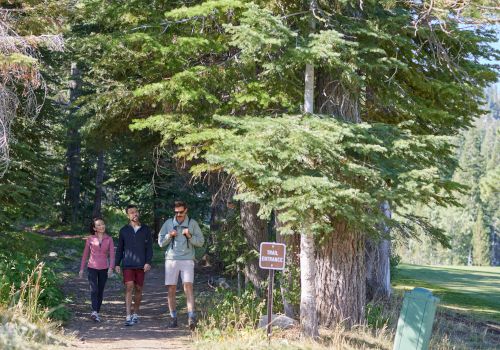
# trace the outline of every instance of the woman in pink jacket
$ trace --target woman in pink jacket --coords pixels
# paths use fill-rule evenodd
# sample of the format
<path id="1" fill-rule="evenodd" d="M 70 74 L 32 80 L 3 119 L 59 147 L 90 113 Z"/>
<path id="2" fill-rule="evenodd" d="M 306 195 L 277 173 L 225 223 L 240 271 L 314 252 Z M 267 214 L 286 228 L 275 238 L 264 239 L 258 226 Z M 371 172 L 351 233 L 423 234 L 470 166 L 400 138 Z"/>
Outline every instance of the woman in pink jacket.
<path id="1" fill-rule="evenodd" d="M 91 319 L 96 322 L 100 322 L 99 312 L 103 299 L 103 292 L 108 277 L 112 275 L 115 261 L 115 253 L 113 240 L 106 232 L 106 227 L 102 218 L 94 218 L 91 223 L 90 230 L 91 235 L 87 238 L 81 262 L 79 277 L 83 278 L 84 267 L 90 252 L 87 268 L 88 268 L 88 278 L 90 286 L 92 307 Z"/>

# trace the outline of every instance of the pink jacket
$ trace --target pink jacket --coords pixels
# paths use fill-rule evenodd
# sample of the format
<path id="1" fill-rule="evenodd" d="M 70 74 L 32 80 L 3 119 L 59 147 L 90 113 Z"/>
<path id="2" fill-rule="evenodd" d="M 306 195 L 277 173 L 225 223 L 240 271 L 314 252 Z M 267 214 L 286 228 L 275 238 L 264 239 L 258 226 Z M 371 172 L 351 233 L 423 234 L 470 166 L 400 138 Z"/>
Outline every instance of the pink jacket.
<path id="1" fill-rule="evenodd" d="M 113 240 L 109 235 L 105 234 L 100 245 L 97 235 L 92 235 L 88 236 L 85 246 L 81 262 L 80 270 L 83 270 L 88 257 L 90 252 L 90 258 L 88 262 L 88 267 L 95 269 L 101 269 L 114 268 L 115 264 L 115 252 Z M 109 255 L 109 266 L 108 263 L 108 253 Z"/>

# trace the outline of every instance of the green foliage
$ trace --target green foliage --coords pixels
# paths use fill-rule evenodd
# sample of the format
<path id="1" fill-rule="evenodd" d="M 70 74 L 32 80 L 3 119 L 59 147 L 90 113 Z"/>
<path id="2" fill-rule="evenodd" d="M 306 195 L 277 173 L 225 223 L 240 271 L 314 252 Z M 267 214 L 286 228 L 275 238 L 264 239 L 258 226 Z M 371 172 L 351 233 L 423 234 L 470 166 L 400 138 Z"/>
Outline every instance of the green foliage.
<path id="1" fill-rule="evenodd" d="M 391 250 L 390 261 L 390 275 L 392 278 L 395 277 L 398 271 L 397 267 L 401 262 L 402 258 L 398 254 Z"/>
<path id="2" fill-rule="evenodd" d="M 449 175 L 456 164 L 450 137 L 483 113 L 479 104 L 484 86 L 496 79 L 495 69 L 480 61 L 497 53 L 486 44 L 494 40 L 494 32 L 483 28 L 472 30 L 459 24 L 456 17 L 444 17 L 421 26 L 414 24 L 423 5 L 398 2 L 370 2 L 362 5 L 352 1 L 342 1 L 331 14 L 323 2 L 318 2 L 316 32 L 310 32 L 309 8 L 297 3 L 232 2 L 217 1 L 169 3 L 156 2 L 140 8 L 136 2 L 102 4 L 95 1 L 82 1 L 75 22 L 75 41 L 81 63 L 89 68 L 87 80 L 95 89 L 85 101 L 84 107 L 94 114 L 89 125 L 118 134 L 133 121 L 133 132 L 152 130 L 149 140 L 162 146 L 161 153 L 167 159 L 175 158 L 203 180 L 211 173 L 229 173 L 235 181 L 241 200 L 261 203 L 263 217 L 275 209 L 283 213 L 284 231 L 294 231 L 304 222 L 311 223 L 314 232 L 327 232 L 336 219 L 346 220 L 352 228 L 376 233 L 377 224 L 384 222 L 407 237 L 416 234 L 415 225 L 446 246 L 448 239 L 433 221 L 413 211 L 414 204 L 445 206 L 458 203 L 455 195 L 464 189 Z M 305 62 L 314 62 L 317 74 L 317 116 L 301 116 Z M 385 199 L 398 214 L 391 220 L 384 217 L 377 206 Z M 365 121 L 357 127 L 337 120 L 348 120 Z"/>
<path id="3" fill-rule="evenodd" d="M 283 297 L 296 309 L 294 310 L 299 310 L 301 292 L 300 279 L 300 267 L 296 264 L 290 264 L 286 268 L 286 273 L 282 272 L 278 275 L 278 282 L 275 288 L 273 298 L 275 300 L 273 308 L 273 313 L 284 313 Z M 283 296 L 283 291 L 285 292 Z"/>
<path id="4" fill-rule="evenodd" d="M 214 255 L 223 265 L 224 271 L 234 276 L 238 271 L 242 271 L 246 263 L 250 260 L 258 257 L 258 252 L 250 249 L 245 239 L 243 229 L 240 222 L 239 210 L 230 210 L 222 221 L 215 224 L 220 227 L 217 231 L 213 232 L 214 238 L 214 244 L 210 246 L 210 253 Z"/>
<path id="5" fill-rule="evenodd" d="M 477 266 L 489 266 L 491 263 L 490 240 L 490 236 L 488 231 L 484 223 L 484 218 L 483 211 L 480 209 L 474 226 L 472 232 L 472 250 L 473 264 Z"/>
<path id="6" fill-rule="evenodd" d="M 0 199 L 3 209 L 0 213 L 0 227 L 12 226 L 21 221 L 37 219 L 43 216 L 44 221 L 53 222 L 57 220 L 58 212 L 58 200 L 61 200 L 61 195 L 63 191 L 63 184 L 61 176 L 63 169 L 59 162 L 59 138 L 58 127 L 49 113 L 54 111 L 48 104 L 35 121 L 20 119 L 13 125 L 12 131 L 18 141 L 11 145 L 11 153 L 12 161 L 8 171 L 0 180 Z"/>
<path id="7" fill-rule="evenodd" d="M 307 16 L 291 16 L 251 3 L 230 12 L 223 2 L 211 1 L 175 12 L 173 18 L 180 21 L 182 16 L 193 21 L 171 23 L 172 35 L 199 28 L 196 15 L 218 13 L 202 26 L 207 38 L 216 39 L 226 51 L 206 52 L 204 56 L 193 57 L 188 67 L 173 67 L 166 80 L 154 79 L 136 90 L 137 97 L 158 103 L 161 99 L 170 106 L 168 114 L 153 114 L 145 120 L 136 120 L 135 129 L 149 128 L 162 134 L 162 144 L 178 144 L 177 156 L 192 163 L 191 172 L 201 177 L 208 172 L 226 171 L 238 181 L 239 199 L 261 203 L 261 214 L 266 217 L 274 208 L 281 211 L 285 224 L 284 231 L 295 231 L 302 222 L 311 222 L 315 232 L 327 232 L 335 219 L 346 219 L 352 227 L 375 232 L 375 223 L 388 220 L 379 214 L 378 203 L 386 199 L 400 215 L 386 224 L 400 230 L 406 236 L 415 234 L 414 223 L 446 246 L 447 238 L 424 217 L 404 210 L 406 206 L 418 202 L 443 206 L 457 203 L 452 194 L 465 189 L 449 178 L 449 169 L 455 165 L 450 139 L 443 136 L 452 134 L 482 113 L 476 102 L 484 85 L 495 79 L 495 73 L 487 66 L 465 61 L 454 67 L 444 65 L 429 53 L 439 50 L 436 38 L 445 43 L 448 57 L 463 57 L 463 48 L 473 57 L 487 57 L 493 51 L 481 43 L 491 41 L 491 31 L 473 31 L 459 27 L 452 19 L 448 24 L 458 35 L 452 38 L 438 26 L 412 28 L 408 25 L 413 9 L 398 3 L 385 8 L 376 2 L 367 4 L 357 13 L 350 2 L 342 3 L 334 14 L 320 13 L 318 32 L 310 34 L 304 29 L 308 22 Z M 324 117 L 292 117 L 282 112 L 299 113 L 302 100 L 302 78 L 304 63 L 313 60 L 322 79 L 328 79 L 342 96 L 359 101 L 359 117 L 367 123 L 358 127 L 329 120 Z M 174 88 L 169 81 L 188 76 L 189 86 L 181 78 Z M 183 95 L 176 91 L 177 85 L 182 86 Z M 227 17 L 219 15 L 227 10 Z"/>
<path id="8" fill-rule="evenodd" d="M 310 230 L 314 233 L 328 233 L 335 219 L 344 219 L 353 227 L 377 234 L 377 224 L 383 221 L 392 226 L 397 225 L 394 221 L 386 218 L 378 209 L 379 203 L 385 199 L 397 204 L 395 210 L 416 200 L 441 203 L 453 200 L 449 192 L 460 187 L 450 181 L 443 181 L 439 169 L 428 165 L 433 152 L 446 152 L 447 141 L 417 136 L 386 125 L 352 124 L 315 116 L 284 116 L 277 118 L 247 118 L 216 117 L 227 128 L 209 129 L 180 138 L 178 142 L 188 154 L 192 146 L 200 144 L 211 145 L 204 149 L 207 166 L 201 165 L 191 168 L 195 175 L 200 175 L 212 168 L 222 168 L 240 181 L 238 199 L 257 202 L 261 205 L 260 214 L 266 218 L 274 208 L 280 212 L 280 219 L 284 224 L 281 229 L 283 233 L 295 232 L 305 222 L 311 222 Z M 406 219 L 425 227 L 424 219 L 406 215 Z M 446 245 L 446 238 L 435 231 L 435 236 Z M 416 155 L 426 153 L 428 157 L 421 163 Z M 405 231 L 405 222 L 397 226 Z"/>
<path id="9" fill-rule="evenodd" d="M 7 306 L 19 302 L 19 296 L 29 297 L 30 293 L 21 293 L 22 288 L 29 276 L 36 272 L 41 274 L 38 282 L 39 290 L 36 299 L 36 308 L 39 316 L 48 317 L 61 321 L 67 320 L 69 316 L 68 310 L 63 306 L 65 298 L 60 287 L 60 277 L 55 270 L 60 267 L 59 263 L 64 263 L 64 255 L 60 256 L 61 261 L 56 260 L 45 262 L 43 258 L 47 256 L 51 249 L 59 253 L 65 249 L 74 249 L 83 250 L 83 243 L 82 239 L 73 240 L 67 239 L 55 246 L 50 239 L 39 234 L 23 232 L 4 232 L 0 237 L 0 304 Z M 44 263 L 43 268 L 39 268 L 39 263 Z"/>
<path id="10" fill-rule="evenodd" d="M 40 276 L 34 276 L 40 280 L 35 282 L 40 285 L 29 288 L 38 288 L 39 292 L 36 296 L 36 300 L 19 300 L 20 297 L 25 298 L 33 298 L 30 292 L 24 293 L 20 293 L 21 289 L 26 288 L 24 284 L 31 274 L 36 270 L 40 260 L 36 258 L 31 258 L 21 253 L 16 254 L 15 258 L 8 256 L 3 252 L 0 255 L 0 272 L 1 276 L 0 283 L 0 302 L 5 306 L 11 304 L 24 303 L 33 304 L 33 312 L 37 313 L 37 317 L 41 317 L 45 315 L 58 320 L 68 320 L 68 311 L 61 307 L 64 299 L 64 295 L 59 287 L 60 280 L 52 268 L 48 267 L 40 268 L 39 271 Z"/>
<path id="11" fill-rule="evenodd" d="M 387 327 L 390 323 L 394 322 L 390 314 L 385 312 L 385 304 L 371 302 L 366 305 L 365 313 L 366 311 L 366 320 L 367 324 L 370 328 L 377 329 L 381 329 Z"/>
<path id="12" fill-rule="evenodd" d="M 210 0 L 204 2 L 201 4 L 187 7 L 185 6 L 180 7 L 165 13 L 165 17 L 169 19 L 182 19 L 203 16 L 215 15 L 228 12 L 230 10 L 239 8 L 244 6 L 244 2 L 236 0 Z"/>
<path id="13" fill-rule="evenodd" d="M 497 217 L 499 216 L 500 201 L 498 181 L 498 159 L 500 140 L 498 130 L 498 121 L 495 117 L 495 92 L 498 87 L 491 87 L 487 94 L 489 114 L 477 120 L 473 128 L 463 131 L 453 142 L 457 147 L 455 156 L 458 161 L 458 166 L 451 169 L 450 178 L 467 186 L 465 191 L 457 195 L 458 208 L 453 206 L 441 208 L 433 207 L 425 208 L 417 206 L 409 209 L 420 215 L 426 217 L 437 226 L 444 230 L 450 238 L 451 250 L 443 250 L 425 239 L 420 242 L 410 242 L 411 247 L 419 245 L 418 251 L 410 247 L 406 249 L 398 248 L 398 253 L 405 258 L 405 262 L 424 264 L 475 264 L 473 255 L 490 256 L 490 264 L 498 264 L 500 252 L 493 244 L 494 236 L 499 229 Z M 476 231 L 478 216 L 482 213 L 485 231 L 480 234 Z"/>
<path id="14" fill-rule="evenodd" d="M 229 334 L 238 330 L 248 328 L 253 329 L 257 324 L 265 309 L 265 301 L 259 299 L 255 293 L 254 287 L 248 287 L 240 297 L 233 291 L 229 289 L 228 290 L 217 288 L 215 292 L 207 295 L 202 295 L 199 305 L 202 305 L 202 319 L 199 324 L 199 331 L 202 337 L 210 339 L 219 338 L 225 334 Z"/>

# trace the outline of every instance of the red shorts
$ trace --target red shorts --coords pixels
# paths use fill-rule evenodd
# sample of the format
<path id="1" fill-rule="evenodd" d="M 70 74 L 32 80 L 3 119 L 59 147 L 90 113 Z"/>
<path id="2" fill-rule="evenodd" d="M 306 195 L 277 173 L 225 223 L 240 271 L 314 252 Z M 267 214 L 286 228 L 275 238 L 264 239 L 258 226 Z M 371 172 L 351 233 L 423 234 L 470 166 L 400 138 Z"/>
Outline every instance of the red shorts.
<path id="1" fill-rule="evenodd" d="M 136 285 L 143 286 L 144 282 L 145 274 L 144 270 L 140 268 L 136 268 L 138 269 L 123 269 L 123 277 L 124 283 L 130 282 L 134 281 Z"/>

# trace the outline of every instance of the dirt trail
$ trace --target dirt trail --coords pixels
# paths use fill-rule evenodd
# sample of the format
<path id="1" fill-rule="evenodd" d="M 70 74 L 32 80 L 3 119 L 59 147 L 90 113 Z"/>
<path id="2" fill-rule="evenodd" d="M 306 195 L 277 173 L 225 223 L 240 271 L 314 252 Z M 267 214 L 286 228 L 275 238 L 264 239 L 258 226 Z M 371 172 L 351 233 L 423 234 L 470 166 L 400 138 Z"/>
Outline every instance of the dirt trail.
<path id="1" fill-rule="evenodd" d="M 139 314 L 140 320 L 138 324 L 128 327 L 124 326 L 125 316 L 125 311 L 123 285 L 121 278 L 114 277 L 109 279 L 106 286 L 103 304 L 101 308 L 102 323 L 95 323 L 90 320 L 90 296 L 87 278 L 79 279 L 73 272 L 71 277 L 66 280 L 63 287 L 66 294 L 72 297 L 72 302 L 68 305 L 74 316 L 66 327 L 66 332 L 74 332 L 78 340 L 73 346 L 84 349 L 132 349 L 136 350 L 157 349 L 181 349 L 186 350 L 194 348 L 191 333 L 187 327 L 187 316 L 185 310 L 179 309 L 179 328 L 174 330 L 167 329 L 168 315 L 166 301 L 166 289 L 164 285 L 164 275 L 163 266 L 153 266 L 151 271 L 147 273 L 144 289 L 141 310 Z M 200 281 L 195 282 L 195 290 L 207 282 L 198 274 Z"/>

